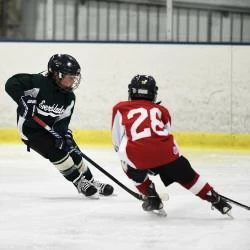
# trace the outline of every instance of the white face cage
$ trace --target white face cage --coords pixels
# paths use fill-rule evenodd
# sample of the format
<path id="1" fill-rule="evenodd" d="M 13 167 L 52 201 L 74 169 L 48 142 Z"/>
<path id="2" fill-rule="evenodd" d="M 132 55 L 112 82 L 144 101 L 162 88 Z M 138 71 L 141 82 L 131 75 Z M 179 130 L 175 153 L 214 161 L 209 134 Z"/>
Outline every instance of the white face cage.
<path id="1" fill-rule="evenodd" d="M 58 77 L 58 79 L 57 83 L 59 87 L 63 90 L 70 92 L 71 92 L 78 88 L 79 85 L 81 80 L 81 74 L 75 75 L 71 75 L 70 73 L 70 75 L 73 79 L 73 83 L 70 87 L 66 87 L 61 84 L 60 81 L 64 78 L 64 74 L 63 74 L 60 72 L 59 72 Z"/>
<path id="2" fill-rule="evenodd" d="M 77 75 L 72 76 L 74 77 L 74 82 L 72 86 L 71 87 L 71 91 L 73 91 L 78 88 L 79 85 L 81 80 L 81 74 Z"/>

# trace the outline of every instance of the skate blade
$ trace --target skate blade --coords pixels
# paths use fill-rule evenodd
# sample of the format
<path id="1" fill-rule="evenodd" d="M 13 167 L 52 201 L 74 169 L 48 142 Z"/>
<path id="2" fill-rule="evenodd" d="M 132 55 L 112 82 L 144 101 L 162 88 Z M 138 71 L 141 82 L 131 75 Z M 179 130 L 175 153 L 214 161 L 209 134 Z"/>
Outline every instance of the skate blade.
<path id="1" fill-rule="evenodd" d="M 96 193 L 90 196 L 85 196 L 86 198 L 91 199 L 99 199 L 100 197 L 99 193 L 97 191 Z"/>
<path id="2" fill-rule="evenodd" d="M 227 208 L 223 208 L 224 212 L 224 214 L 228 215 L 231 219 L 235 218 L 232 216 L 232 208 L 227 211 Z"/>
<path id="3" fill-rule="evenodd" d="M 101 196 L 99 197 L 117 197 L 119 195 L 117 193 L 113 193 L 109 195 L 98 194 Z"/>
<path id="4" fill-rule="evenodd" d="M 151 212 L 153 214 L 154 214 L 160 217 L 167 217 L 167 215 L 166 211 L 162 208 L 163 209 L 148 211 Z"/>
<path id="5" fill-rule="evenodd" d="M 225 214 L 228 215 L 231 219 L 235 219 L 234 218 L 232 214 L 231 210 L 230 210 Z"/>

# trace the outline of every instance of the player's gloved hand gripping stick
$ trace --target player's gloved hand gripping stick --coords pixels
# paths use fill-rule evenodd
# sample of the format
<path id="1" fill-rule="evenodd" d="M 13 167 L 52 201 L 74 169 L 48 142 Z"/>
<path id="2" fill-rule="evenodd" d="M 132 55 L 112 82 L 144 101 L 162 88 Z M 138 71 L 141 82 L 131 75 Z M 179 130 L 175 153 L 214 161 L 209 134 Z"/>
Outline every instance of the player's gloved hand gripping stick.
<path id="1" fill-rule="evenodd" d="M 133 196 L 138 199 L 143 201 L 144 200 L 143 196 L 133 191 L 128 188 L 114 177 L 105 170 L 95 162 L 83 153 L 81 151 L 77 146 L 71 148 L 67 148 L 69 152 L 73 150 L 85 159 L 95 167 L 107 176 L 112 180 L 118 185 Z M 60 135 L 44 122 L 41 119 L 34 115 L 33 118 L 34 121 L 45 129 L 53 135 L 58 139 L 60 139 L 64 140 L 64 138 Z"/>

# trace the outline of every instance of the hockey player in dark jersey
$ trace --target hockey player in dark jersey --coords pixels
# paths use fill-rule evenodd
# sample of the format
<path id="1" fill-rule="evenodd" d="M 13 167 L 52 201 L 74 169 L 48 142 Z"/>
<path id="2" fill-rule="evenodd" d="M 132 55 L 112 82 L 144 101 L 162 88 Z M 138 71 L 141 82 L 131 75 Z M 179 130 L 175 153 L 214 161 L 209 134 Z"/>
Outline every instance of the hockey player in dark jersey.
<path id="1" fill-rule="evenodd" d="M 132 179 L 138 191 L 145 195 L 145 200 L 142 205 L 145 211 L 163 210 L 163 204 L 158 194 L 155 189 L 154 183 L 150 180 L 150 174 L 159 175 L 164 185 L 168 186 L 174 182 L 178 183 L 200 198 L 209 202 L 218 210 L 223 214 L 230 214 L 232 208 L 223 197 L 218 194 L 209 183 L 202 179 L 200 175 L 192 168 L 189 162 L 180 152 L 173 136 L 170 131 L 171 123 L 171 117 L 168 110 L 163 106 L 156 102 L 158 88 L 153 77 L 145 75 L 136 75 L 128 86 L 129 100 L 120 102 L 113 107 L 112 122 L 112 139 L 114 147 L 122 163 L 123 169 L 129 178 Z"/>
<path id="2" fill-rule="evenodd" d="M 17 112 L 17 125 L 22 140 L 27 146 L 28 150 L 31 148 L 52 163 L 68 181 L 72 182 L 79 192 L 90 198 L 98 198 L 99 194 L 107 196 L 113 194 L 113 188 L 111 185 L 102 183 L 93 179 L 93 175 L 81 156 L 71 149 L 77 146 L 73 138 L 72 132 L 69 128 L 70 121 L 74 110 L 75 102 L 75 95 L 73 91 L 78 87 L 81 79 L 81 69 L 79 64 L 75 58 L 66 54 L 55 54 L 50 59 L 48 63 L 48 71 L 45 75 L 41 74 L 16 74 L 8 79 L 5 86 L 5 90 L 18 105 Z M 61 137 L 57 138 L 41 127 L 32 119 L 33 115 L 37 116 L 56 131 Z"/>

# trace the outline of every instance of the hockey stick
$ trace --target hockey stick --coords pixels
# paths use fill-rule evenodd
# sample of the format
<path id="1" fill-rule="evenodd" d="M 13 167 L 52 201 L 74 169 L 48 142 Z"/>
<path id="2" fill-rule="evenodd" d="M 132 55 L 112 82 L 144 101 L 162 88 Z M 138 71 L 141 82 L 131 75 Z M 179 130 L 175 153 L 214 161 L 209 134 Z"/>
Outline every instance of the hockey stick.
<path id="1" fill-rule="evenodd" d="M 238 206 L 247 209 L 245 210 L 250 210 L 250 207 L 241 203 L 238 202 L 229 198 L 222 195 L 220 195 L 222 198 L 229 202 Z"/>
<path id="2" fill-rule="evenodd" d="M 139 194 L 131 190 L 123 184 L 110 174 L 104 169 L 91 159 L 88 156 L 81 152 L 79 148 L 77 147 L 78 148 L 73 148 L 73 150 L 85 159 L 100 171 L 107 176 L 112 180 L 118 185 L 133 196 L 139 200 L 144 200 L 142 195 Z M 38 117 L 34 115 L 33 118 L 34 121 L 49 132 L 53 135 L 59 138 L 61 137 L 63 139 L 60 135 L 49 126 L 43 121 Z"/>

